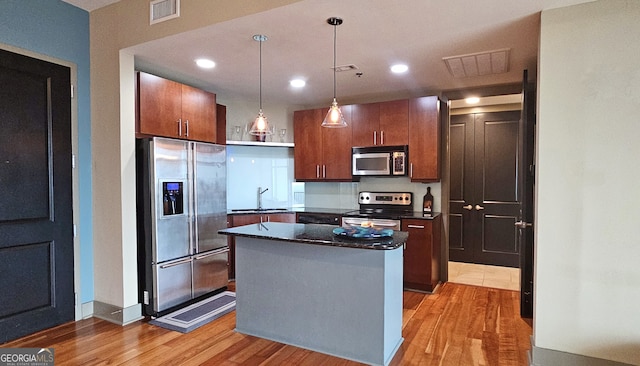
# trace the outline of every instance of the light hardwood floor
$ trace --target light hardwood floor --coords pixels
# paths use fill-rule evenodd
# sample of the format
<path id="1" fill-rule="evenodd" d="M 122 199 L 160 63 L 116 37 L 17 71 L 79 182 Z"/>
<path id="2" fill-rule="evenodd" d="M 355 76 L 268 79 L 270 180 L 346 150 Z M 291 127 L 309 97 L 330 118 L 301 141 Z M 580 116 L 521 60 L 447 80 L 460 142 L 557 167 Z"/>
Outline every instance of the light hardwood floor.
<path id="1" fill-rule="evenodd" d="M 166 330 L 141 321 L 125 326 L 120 326 L 95 318 L 69 323 L 1 345 L 3 347 L 54 347 L 55 366 L 72 365 L 316 365 L 359 365 L 358 363 L 234 332 L 236 312 L 232 312 L 187 334 Z M 404 291 L 403 330 L 404 342 L 390 365 L 492 365 L 526 365 L 532 329 L 529 322 L 519 317 L 519 292 L 450 283 L 444 283 L 435 295 Z"/>

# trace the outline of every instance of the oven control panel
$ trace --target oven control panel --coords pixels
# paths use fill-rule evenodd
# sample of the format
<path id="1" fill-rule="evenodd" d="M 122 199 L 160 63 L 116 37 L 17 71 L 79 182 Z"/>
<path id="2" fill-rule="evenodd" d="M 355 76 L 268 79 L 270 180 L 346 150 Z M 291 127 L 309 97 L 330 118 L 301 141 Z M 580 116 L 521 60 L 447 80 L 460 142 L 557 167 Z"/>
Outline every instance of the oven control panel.
<path id="1" fill-rule="evenodd" d="M 372 204 L 379 205 L 412 206 L 412 192 L 360 192 L 359 194 L 358 203 L 362 205 L 362 204 L 367 205 Z"/>

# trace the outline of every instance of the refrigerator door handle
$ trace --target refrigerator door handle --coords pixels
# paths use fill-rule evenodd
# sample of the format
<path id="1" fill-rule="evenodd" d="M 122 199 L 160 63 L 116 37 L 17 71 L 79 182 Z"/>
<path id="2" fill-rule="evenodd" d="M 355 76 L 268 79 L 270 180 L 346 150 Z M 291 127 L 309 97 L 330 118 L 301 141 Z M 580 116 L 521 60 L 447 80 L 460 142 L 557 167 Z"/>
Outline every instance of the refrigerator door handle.
<path id="1" fill-rule="evenodd" d="M 160 265 L 160 268 L 163 269 L 168 268 L 179 265 L 187 263 L 192 262 L 193 259 L 191 258 L 185 258 L 185 259 L 165 264 Z"/>
<path id="2" fill-rule="evenodd" d="M 212 251 L 207 253 L 198 255 L 193 258 L 196 260 L 198 260 L 212 256 L 224 253 L 229 252 L 229 250 L 228 248 L 224 248 L 224 249 Z"/>

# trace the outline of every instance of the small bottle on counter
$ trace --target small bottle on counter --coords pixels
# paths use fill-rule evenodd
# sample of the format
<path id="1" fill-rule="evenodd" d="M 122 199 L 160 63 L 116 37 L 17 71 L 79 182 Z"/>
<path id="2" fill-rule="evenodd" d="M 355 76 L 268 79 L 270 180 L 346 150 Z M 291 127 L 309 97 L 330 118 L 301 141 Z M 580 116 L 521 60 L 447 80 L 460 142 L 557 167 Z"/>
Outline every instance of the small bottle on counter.
<path id="1" fill-rule="evenodd" d="M 427 216 L 432 214 L 433 210 L 433 206 L 434 198 L 430 191 L 432 187 L 427 187 L 427 191 L 423 198 L 423 215 Z"/>

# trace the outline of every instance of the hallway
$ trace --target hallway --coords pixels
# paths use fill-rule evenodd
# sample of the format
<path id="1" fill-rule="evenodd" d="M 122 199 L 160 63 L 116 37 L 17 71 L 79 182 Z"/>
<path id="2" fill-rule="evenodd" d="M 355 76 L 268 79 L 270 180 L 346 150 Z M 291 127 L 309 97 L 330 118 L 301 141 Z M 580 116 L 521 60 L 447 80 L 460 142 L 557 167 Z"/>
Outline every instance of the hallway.
<path id="1" fill-rule="evenodd" d="M 520 272 L 519 268 L 503 267 L 469 263 L 455 262 L 449 261 L 449 282 L 502 289 L 520 291 Z"/>

